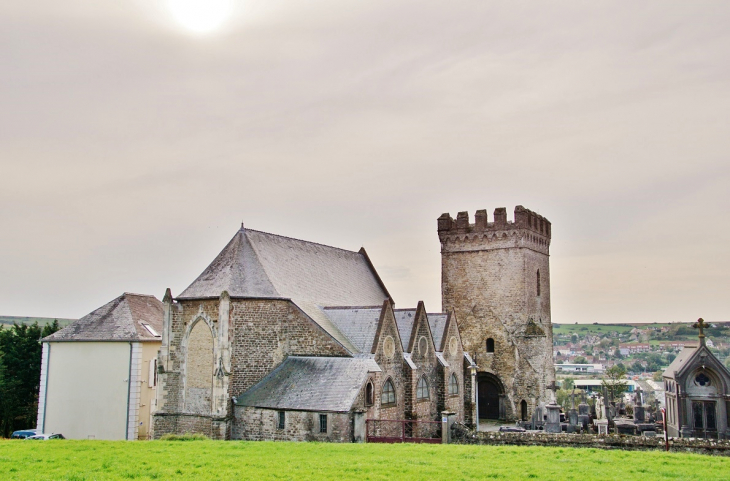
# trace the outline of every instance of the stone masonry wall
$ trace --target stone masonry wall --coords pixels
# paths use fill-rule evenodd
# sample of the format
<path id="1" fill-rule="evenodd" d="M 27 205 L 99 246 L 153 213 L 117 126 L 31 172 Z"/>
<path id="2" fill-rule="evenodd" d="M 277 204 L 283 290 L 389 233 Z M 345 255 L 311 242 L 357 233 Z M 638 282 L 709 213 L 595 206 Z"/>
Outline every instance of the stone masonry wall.
<path id="1" fill-rule="evenodd" d="M 442 301 L 444 311 L 455 310 L 465 351 L 471 354 L 481 371 L 495 374 L 505 387 L 505 407 L 507 420 L 515 420 L 519 415 L 519 404 L 524 398 L 531 412 L 539 402 L 548 400 L 547 385 L 554 381 L 552 354 L 552 329 L 550 313 L 549 251 L 550 223 L 545 219 L 519 206 L 515 210 L 515 223 L 507 222 L 505 209 L 495 210 L 495 223 L 487 222 L 486 211 L 478 211 L 475 224 L 469 224 L 468 213 L 461 213 L 455 222 L 446 214 L 439 219 L 439 235 L 442 246 Z M 494 353 L 487 353 L 486 341 L 489 337 L 495 340 Z M 540 273 L 540 287 L 538 296 L 538 269 Z"/>
<path id="2" fill-rule="evenodd" d="M 233 434 L 233 439 L 256 440 L 350 442 L 352 435 L 351 430 L 352 422 L 350 413 L 321 413 L 305 411 L 285 411 L 285 429 L 278 429 L 278 410 L 249 407 L 236 407 Z M 327 433 L 320 433 L 319 414 L 327 414 Z"/>
<path id="3" fill-rule="evenodd" d="M 459 424 L 453 424 L 452 429 L 452 443 L 459 444 L 503 445 L 562 447 L 579 447 L 603 449 L 612 449 L 654 451 L 665 451 L 665 440 L 661 437 L 652 437 L 613 435 L 558 434 L 538 433 L 515 433 L 483 432 L 477 433 Z M 689 452 L 714 455 L 730 456 L 730 441 L 676 438 L 669 440 L 669 450 L 673 452 Z"/>
<path id="4" fill-rule="evenodd" d="M 348 352 L 328 334 L 312 321 L 290 301 L 280 300 L 266 300 L 232 299 L 230 316 L 231 336 L 231 377 L 229 385 L 229 397 L 238 396 L 259 381 L 281 363 L 288 355 L 315 356 L 349 356 Z"/>

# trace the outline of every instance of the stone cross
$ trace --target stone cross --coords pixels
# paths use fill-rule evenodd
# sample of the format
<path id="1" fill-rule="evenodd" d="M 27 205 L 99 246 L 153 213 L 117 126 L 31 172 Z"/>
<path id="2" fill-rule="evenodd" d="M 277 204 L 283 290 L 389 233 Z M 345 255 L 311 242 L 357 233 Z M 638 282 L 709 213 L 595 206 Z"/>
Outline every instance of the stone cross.
<path id="1" fill-rule="evenodd" d="M 706 325 L 705 321 L 701 318 L 699 318 L 697 322 L 693 325 L 693 328 L 699 329 L 699 336 L 698 336 L 702 345 L 706 344 L 705 343 L 705 338 L 704 329 Z"/>

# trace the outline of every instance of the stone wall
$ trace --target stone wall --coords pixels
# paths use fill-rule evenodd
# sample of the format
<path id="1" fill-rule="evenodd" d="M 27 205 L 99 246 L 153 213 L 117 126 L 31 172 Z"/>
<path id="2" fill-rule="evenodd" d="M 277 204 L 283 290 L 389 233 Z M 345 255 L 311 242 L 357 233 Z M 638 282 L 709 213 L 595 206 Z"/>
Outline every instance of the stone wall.
<path id="1" fill-rule="evenodd" d="M 518 419 L 520 401 L 525 400 L 529 407 L 528 417 L 539 403 L 547 401 L 549 396 L 545 387 L 555 379 L 552 355 L 552 330 L 550 310 L 549 248 L 551 228 L 547 220 L 519 206 L 515 210 L 515 223 L 507 222 L 505 209 L 496 209 L 494 222 L 488 223 L 486 211 L 478 211 L 475 224 L 470 224 L 468 214 L 462 211 L 455 222 L 447 213 L 438 220 L 440 241 L 442 246 L 442 301 L 445 312 L 455 311 L 464 350 L 473 356 L 481 371 L 496 375 L 505 387 L 505 419 L 512 420 Z M 494 353 L 487 352 L 486 342 L 489 337 L 494 340 Z"/>
<path id="2" fill-rule="evenodd" d="M 232 299 L 230 319 L 231 329 L 231 377 L 229 385 L 229 397 L 240 395 L 264 377 L 280 364 L 289 355 L 312 356 L 349 356 L 348 352 L 319 326 L 312 321 L 290 301 L 280 300 L 254 300 Z"/>
<path id="3" fill-rule="evenodd" d="M 665 440 L 661 437 L 651 437 L 616 435 L 549 434 L 541 432 L 537 433 L 515 433 L 481 432 L 477 434 L 472 430 L 456 423 L 452 427 L 452 444 L 505 445 L 559 447 L 578 447 L 604 449 L 612 449 L 654 451 L 665 451 Z M 730 456 L 730 441 L 675 438 L 669 440 L 671 452 L 689 452 L 715 455 Z"/>
<path id="4" fill-rule="evenodd" d="M 285 422 L 284 429 L 279 429 L 278 422 L 278 410 L 249 407 L 234 407 L 235 419 L 232 436 L 234 439 L 255 440 L 302 441 L 352 442 L 352 418 L 350 413 L 321 413 L 305 411 L 285 410 Z M 327 433 L 320 433 L 319 414 L 327 415 Z"/>
<path id="5" fill-rule="evenodd" d="M 209 416 L 202 415 L 174 413 L 172 414 L 162 413 L 157 413 L 153 416 L 154 426 L 154 438 L 159 439 L 162 435 L 170 433 L 178 434 L 191 433 L 200 433 L 212 439 L 223 440 L 228 438 L 228 424 L 226 418 L 208 415 Z"/>

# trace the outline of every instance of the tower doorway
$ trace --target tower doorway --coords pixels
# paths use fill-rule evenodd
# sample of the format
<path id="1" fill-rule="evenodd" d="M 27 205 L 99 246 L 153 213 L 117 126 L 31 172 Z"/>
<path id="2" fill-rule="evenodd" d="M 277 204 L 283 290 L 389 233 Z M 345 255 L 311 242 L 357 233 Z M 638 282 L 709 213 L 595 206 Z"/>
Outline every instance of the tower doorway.
<path id="1" fill-rule="evenodd" d="M 500 419 L 504 418 L 504 408 L 502 407 L 504 390 L 500 381 L 495 375 L 488 373 L 478 373 L 477 394 L 479 419 Z"/>

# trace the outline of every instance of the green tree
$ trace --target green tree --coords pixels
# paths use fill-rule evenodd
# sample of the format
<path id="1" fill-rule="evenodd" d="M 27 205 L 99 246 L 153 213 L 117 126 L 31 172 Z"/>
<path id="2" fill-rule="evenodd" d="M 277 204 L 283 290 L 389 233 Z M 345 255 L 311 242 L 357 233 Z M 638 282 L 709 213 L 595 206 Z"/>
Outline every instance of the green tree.
<path id="1" fill-rule="evenodd" d="M 573 361 L 574 364 L 588 364 L 588 362 L 585 357 L 581 356 L 577 356 Z"/>
<path id="2" fill-rule="evenodd" d="M 30 325 L 14 325 L 8 329 L 0 328 L 0 352 L 3 356 L 0 360 L 0 433 L 7 438 L 13 430 L 35 427 L 40 379 L 41 359 L 42 349 L 40 339 L 58 330 L 60 326 L 57 321 L 40 328 L 37 323 Z"/>
<path id="3" fill-rule="evenodd" d="M 659 370 L 657 370 L 653 375 L 653 381 L 657 382 L 661 382 L 663 378 L 663 371 Z"/>
<path id="4" fill-rule="evenodd" d="M 562 389 L 567 390 L 571 390 L 575 387 L 575 383 L 574 379 L 570 377 L 565 377 L 561 383 L 561 385 Z"/>
<path id="5" fill-rule="evenodd" d="M 602 379 L 602 385 L 606 390 L 610 401 L 615 401 L 623 392 L 627 390 L 628 384 L 627 380 L 625 379 L 626 375 L 626 370 L 620 363 L 607 369 Z"/>

